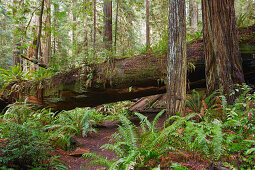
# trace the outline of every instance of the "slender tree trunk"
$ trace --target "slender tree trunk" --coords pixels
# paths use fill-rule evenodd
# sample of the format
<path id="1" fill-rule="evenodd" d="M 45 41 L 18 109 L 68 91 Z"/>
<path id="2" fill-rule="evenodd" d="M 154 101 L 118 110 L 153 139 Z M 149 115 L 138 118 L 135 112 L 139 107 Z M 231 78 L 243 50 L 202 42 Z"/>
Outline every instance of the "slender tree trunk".
<path id="1" fill-rule="evenodd" d="M 104 24 L 105 22 L 104 27 L 104 41 L 106 49 L 108 49 L 110 51 L 112 48 L 112 1 L 110 0 L 104 0 Z"/>
<path id="2" fill-rule="evenodd" d="M 117 4 L 116 15 L 115 28 L 115 35 L 114 46 L 115 54 L 117 51 L 117 47 L 116 49 L 117 45 L 117 37 L 118 23 L 118 12 L 119 4 L 119 0 L 117 0 Z"/>
<path id="3" fill-rule="evenodd" d="M 20 46 L 19 38 L 17 38 L 14 34 L 13 39 L 13 44 L 12 59 L 12 66 L 16 66 L 16 65 L 21 63 L 21 60 L 19 56 L 20 54 L 20 50 L 19 46 Z M 16 5 L 17 1 L 15 0 L 13 0 L 13 16 L 15 19 L 16 15 L 16 10 L 17 12 Z M 17 30 L 18 26 L 17 24 L 14 24 L 13 30 Z"/>
<path id="4" fill-rule="evenodd" d="M 37 41 L 35 53 L 35 59 L 39 60 L 38 59 L 38 55 L 40 47 L 40 40 L 42 29 L 42 19 L 44 8 L 44 0 L 42 0 L 41 9 L 41 11 L 39 19 L 39 29 L 37 39 Z"/>
<path id="5" fill-rule="evenodd" d="M 209 94 L 218 89 L 221 89 L 226 96 L 229 104 L 231 104 L 234 100 L 234 96 L 230 96 L 230 94 L 234 88 L 234 84 L 239 83 L 243 83 L 244 79 L 238 44 L 236 25 L 234 5 L 234 0 L 209 0 L 202 0 L 203 22 L 204 38 L 205 60 L 205 71 L 206 77 L 207 93 Z"/>
<path id="6" fill-rule="evenodd" d="M 167 82 L 168 112 L 169 116 L 176 114 L 177 111 L 182 114 L 184 113 L 186 97 L 186 74 L 187 70 L 186 65 L 186 28 L 185 5 L 185 0 L 169 0 L 169 25 L 168 32 L 169 36 L 168 43 L 167 66 Z"/>
<path id="7" fill-rule="evenodd" d="M 72 54 L 73 58 L 75 55 L 77 50 L 76 37 L 76 19 L 77 21 L 76 14 L 76 8 L 75 10 L 76 4 L 76 0 L 72 0 L 72 8 L 73 6 L 72 13 L 72 18 L 73 22 L 72 27 L 72 43 L 73 47 Z"/>
<path id="8" fill-rule="evenodd" d="M 94 0 L 94 25 L 93 23 L 94 27 L 93 40 L 93 48 L 95 54 L 95 48 L 96 44 L 95 46 L 96 42 L 96 0 Z"/>
<path id="9" fill-rule="evenodd" d="M 57 14 L 59 11 L 59 7 L 56 5 L 54 5 L 54 10 L 53 15 L 54 17 L 53 22 L 54 20 L 53 25 L 55 29 L 54 28 L 53 39 L 53 53 L 54 55 L 58 53 L 60 46 L 58 38 L 57 33 L 59 30 L 58 19 Z"/>
<path id="10" fill-rule="evenodd" d="M 146 0 L 146 46 L 149 47 L 150 47 L 150 31 L 149 18 L 150 14 L 149 13 L 149 0 Z"/>
<path id="11" fill-rule="evenodd" d="M 194 0 L 189 0 L 189 25 L 195 30 L 197 30 L 198 22 L 198 3 Z"/>
<path id="12" fill-rule="evenodd" d="M 45 40 L 43 44 L 42 45 L 43 48 L 42 49 L 43 52 L 42 53 L 43 55 L 42 62 L 47 65 L 49 62 L 50 57 L 51 53 L 51 15 L 50 0 L 45 0 L 46 12 L 46 16 L 44 20 L 45 20 Z"/>

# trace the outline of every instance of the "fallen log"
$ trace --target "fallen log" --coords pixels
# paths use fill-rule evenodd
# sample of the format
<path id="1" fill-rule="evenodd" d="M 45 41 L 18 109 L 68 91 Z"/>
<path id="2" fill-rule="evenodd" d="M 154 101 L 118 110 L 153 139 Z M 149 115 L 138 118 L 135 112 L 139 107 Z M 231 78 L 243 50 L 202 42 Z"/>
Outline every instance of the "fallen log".
<path id="1" fill-rule="evenodd" d="M 1 97 L 5 103 L 10 103 L 16 100 L 26 100 L 32 103 L 35 103 L 42 107 L 51 108 L 55 111 L 60 110 L 69 110 L 78 107 L 96 106 L 101 104 L 137 98 L 157 94 L 165 93 L 165 86 L 164 79 L 166 76 L 166 56 L 159 53 L 146 53 L 132 57 L 116 60 L 113 66 L 108 63 L 104 63 L 92 65 L 84 65 L 67 72 L 59 74 L 36 83 L 29 81 L 20 83 L 21 90 L 12 92 L 9 96 L 18 96 L 17 98 L 3 97 L 8 95 L 5 94 Z M 196 70 L 188 72 L 188 84 L 190 88 L 205 87 L 204 59 L 203 46 L 203 40 L 199 40 L 189 45 L 187 49 L 188 61 L 194 63 Z M 248 39 L 241 39 L 240 50 L 242 55 L 245 77 L 248 83 L 255 84 L 255 78 L 254 74 L 255 66 L 255 59 L 254 55 L 255 51 L 254 29 L 255 27 L 251 27 L 249 31 L 245 30 L 245 36 L 250 30 L 252 37 Z"/>

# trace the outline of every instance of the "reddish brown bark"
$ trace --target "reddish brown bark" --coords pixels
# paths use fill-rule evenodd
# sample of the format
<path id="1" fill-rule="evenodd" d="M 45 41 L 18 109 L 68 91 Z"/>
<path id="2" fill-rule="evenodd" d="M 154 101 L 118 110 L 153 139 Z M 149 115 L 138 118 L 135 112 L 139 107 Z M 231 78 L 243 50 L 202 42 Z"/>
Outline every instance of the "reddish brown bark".
<path id="1" fill-rule="evenodd" d="M 104 41 L 106 49 L 111 50 L 112 48 L 112 1 L 110 0 L 104 0 L 104 23 L 105 21 L 104 30 Z"/>
<path id="2" fill-rule="evenodd" d="M 237 35 L 235 16 L 234 4 L 234 0 L 209 0 L 202 0 L 203 21 L 204 33 L 205 62 L 206 77 L 207 89 L 208 94 L 218 89 L 223 90 L 223 93 L 226 94 L 228 102 L 232 103 L 234 99 L 234 96 L 229 96 L 233 89 L 235 83 L 243 83 L 244 79 L 239 50 Z"/>

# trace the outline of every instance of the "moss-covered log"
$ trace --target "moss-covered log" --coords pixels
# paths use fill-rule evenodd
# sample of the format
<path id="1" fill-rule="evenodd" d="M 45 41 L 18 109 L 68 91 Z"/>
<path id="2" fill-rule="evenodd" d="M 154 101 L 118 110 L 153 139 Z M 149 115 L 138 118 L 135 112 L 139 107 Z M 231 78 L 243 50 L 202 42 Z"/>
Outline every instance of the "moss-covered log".
<path id="1" fill-rule="evenodd" d="M 148 53 L 137 56 L 116 60 L 114 66 L 109 66 L 108 62 L 89 66 L 85 65 L 67 72 L 59 74 L 47 79 L 45 79 L 37 83 L 31 82 L 23 82 L 20 84 L 21 90 L 7 94 L 8 92 L 2 95 L 0 102 L 1 107 L 18 99 L 25 100 L 39 105 L 43 107 L 48 107 L 54 110 L 69 110 L 76 107 L 95 106 L 100 104 L 137 98 L 165 92 L 165 86 L 164 79 L 166 76 L 166 56 Z M 242 32 L 246 33 L 240 37 L 240 49 L 241 51 L 246 82 L 251 84 L 255 84 L 255 38 L 254 34 L 255 30 L 255 26 L 247 28 Z M 187 55 L 188 61 L 194 63 L 196 67 L 195 71 L 189 71 L 188 76 L 188 85 L 190 88 L 205 87 L 204 55 L 203 50 L 203 43 L 201 39 L 187 46 Z"/>

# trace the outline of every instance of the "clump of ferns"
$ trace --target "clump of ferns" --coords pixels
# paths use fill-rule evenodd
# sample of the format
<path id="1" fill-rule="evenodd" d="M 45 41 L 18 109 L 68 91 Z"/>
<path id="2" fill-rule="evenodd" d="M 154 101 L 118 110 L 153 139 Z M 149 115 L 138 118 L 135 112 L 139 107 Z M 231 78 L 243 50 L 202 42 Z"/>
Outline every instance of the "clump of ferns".
<path id="1" fill-rule="evenodd" d="M 220 120 L 214 119 L 215 120 L 209 122 L 205 121 L 197 122 L 191 119 L 195 116 L 201 116 L 195 113 L 194 114 L 190 114 L 184 117 L 174 116 L 169 119 L 171 120 L 175 120 L 173 124 L 166 128 L 172 128 L 174 133 L 170 133 L 168 137 L 169 139 L 169 143 L 171 143 L 173 148 L 180 149 L 182 149 L 193 152 L 198 152 L 198 150 L 201 154 L 206 156 L 214 160 L 219 160 L 220 158 L 224 153 L 224 134 L 222 131 L 222 123 Z"/>
<path id="2" fill-rule="evenodd" d="M 160 111 L 151 123 L 146 116 L 139 113 L 134 114 L 139 117 L 141 121 L 140 123 L 141 127 L 141 131 L 129 120 L 123 115 L 119 115 L 121 122 L 122 120 L 122 125 L 118 129 L 118 133 L 115 133 L 112 137 L 111 143 L 104 145 L 100 148 L 114 151 L 118 158 L 119 159 L 113 160 L 108 160 L 107 158 L 101 157 L 93 153 L 84 154 L 83 157 L 88 158 L 93 158 L 89 165 L 94 164 L 106 166 L 110 169 L 127 169 L 135 167 L 146 167 L 149 161 L 153 159 L 158 159 L 160 155 L 161 155 L 168 150 L 161 149 L 163 144 L 161 141 L 166 138 L 167 135 L 162 135 L 162 131 L 157 128 L 157 122 L 159 118 L 165 111 L 164 110 Z"/>
<path id="3" fill-rule="evenodd" d="M 211 94 L 207 96 L 204 95 L 200 93 L 195 90 L 193 90 L 191 95 L 188 98 L 187 96 L 186 105 L 193 113 L 198 113 L 199 115 L 205 119 L 211 120 L 211 121 L 215 118 L 222 119 L 225 117 L 222 113 L 222 103 L 220 95 L 220 90 L 217 90 L 215 91 Z"/>
<path id="4" fill-rule="evenodd" d="M 79 108 L 77 108 L 73 111 L 64 111 L 60 113 L 56 116 L 55 121 L 51 124 L 44 126 L 44 130 L 50 133 L 49 138 L 54 146 L 62 148 L 66 150 L 70 149 L 72 144 L 72 137 L 77 134 L 78 135 L 82 135 L 80 136 L 85 137 L 90 133 L 97 132 L 95 128 L 93 127 L 93 123 L 95 123 L 95 120 L 93 116 L 95 114 L 96 110 L 92 109 L 90 110 L 86 110 Z"/>

